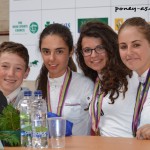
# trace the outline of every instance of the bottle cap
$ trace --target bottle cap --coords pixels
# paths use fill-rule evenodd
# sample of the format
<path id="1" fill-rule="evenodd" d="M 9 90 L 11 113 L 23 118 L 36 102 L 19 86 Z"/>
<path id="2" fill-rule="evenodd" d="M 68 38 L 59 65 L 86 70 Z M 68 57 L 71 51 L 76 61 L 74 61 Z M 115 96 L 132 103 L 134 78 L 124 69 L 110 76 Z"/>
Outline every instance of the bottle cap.
<path id="1" fill-rule="evenodd" d="M 34 96 L 42 96 L 42 91 L 41 90 L 37 90 L 34 92 Z"/>
<path id="2" fill-rule="evenodd" d="M 32 95 L 32 91 L 28 90 L 26 91 L 24 91 L 24 96 L 31 96 Z"/>

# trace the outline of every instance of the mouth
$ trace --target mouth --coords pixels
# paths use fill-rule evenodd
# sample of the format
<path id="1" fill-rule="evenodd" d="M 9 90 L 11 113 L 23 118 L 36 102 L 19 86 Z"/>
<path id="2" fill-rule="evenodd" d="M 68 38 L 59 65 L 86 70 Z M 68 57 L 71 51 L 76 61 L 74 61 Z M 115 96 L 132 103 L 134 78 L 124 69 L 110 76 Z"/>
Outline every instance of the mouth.
<path id="1" fill-rule="evenodd" d="M 134 61 L 138 59 L 139 58 L 129 58 L 125 60 L 129 61 Z"/>
<path id="2" fill-rule="evenodd" d="M 49 64 L 49 68 L 54 69 L 56 69 L 58 65 L 59 64 Z"/>
<path id="3" fill-rule="evenodd" d="M 3 80 L 9 83 L 15 83 L 16 81 L 17 80 L 9 79 L 5 79 Z"/>
<path id="4" fill-rule="evenodd" d="M 92 60 L 91 63 L 96 64 L 101 62 L 103 60 Z"/>
<path id="5" fill-rule="evenodd" d="M 49 64 L 50 67 L 56 67 L 58 65 L 53 64 Z"/>

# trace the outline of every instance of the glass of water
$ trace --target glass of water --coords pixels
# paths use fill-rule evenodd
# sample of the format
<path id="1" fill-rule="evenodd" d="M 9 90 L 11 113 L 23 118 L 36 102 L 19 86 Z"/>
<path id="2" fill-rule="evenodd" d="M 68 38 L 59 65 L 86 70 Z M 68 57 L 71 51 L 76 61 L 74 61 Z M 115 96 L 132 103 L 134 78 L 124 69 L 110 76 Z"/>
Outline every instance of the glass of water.
<path id="1" fill-rule="evenodd" d="M 48 124 L 49 132 L 51 140 L 51 147 L 54 148 L 61 148 L 65 147 L 65 141 L 66 125 L 66 119 L 62 117 L 51 117 L 53 118 L 48 118 Z"/>

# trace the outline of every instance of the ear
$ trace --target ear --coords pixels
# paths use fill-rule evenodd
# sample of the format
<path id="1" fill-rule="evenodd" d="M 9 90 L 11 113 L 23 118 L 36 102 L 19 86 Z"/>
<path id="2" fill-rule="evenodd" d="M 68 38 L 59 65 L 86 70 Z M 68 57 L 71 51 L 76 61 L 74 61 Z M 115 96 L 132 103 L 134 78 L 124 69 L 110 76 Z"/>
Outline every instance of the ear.
<path id="1" fill-rule="evenodd" d="M 69 57 L 73 57 L 72 56 L 74 52 L 74 48 L 73 48 L 69 55 Z"/>
<path id="2" fill-rule="evenodd" d="M 24 75 L 24 79 L 26 79 L 30 71 L 30 67 L 28 67 Z"/>

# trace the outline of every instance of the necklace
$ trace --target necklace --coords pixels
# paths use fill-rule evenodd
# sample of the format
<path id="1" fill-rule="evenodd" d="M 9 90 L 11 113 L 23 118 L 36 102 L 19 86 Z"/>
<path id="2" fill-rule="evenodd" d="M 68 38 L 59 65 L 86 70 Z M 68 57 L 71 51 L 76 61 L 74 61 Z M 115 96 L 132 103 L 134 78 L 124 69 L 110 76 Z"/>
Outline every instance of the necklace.
<path id="1" fill-rule="evenodd" d="M 150 85 L 150 69 L 149 69 L 146 79 L 143 90 L 141 90 L 142 86 L 143 86 L 141 82 L 138 87 L 136 99 L 136 103 L 135 105 L 133 118 L 132 123 L 132 128 L 134 138 L 136 135 L 137 128 L 140 122 L 140 118 L 144 103 L 145 103 L 147 96 Z"/>
<path id="2" fill-rule="evenodd" d="M 96 98 L 98 94 L 100 86 L 101 82 L 100 84 L 100 79 L 97 77 L 94 88 L 94 91 L 91 103 L 91 113 L 92 125 L 92 129 L 95 133 L 95 135 L 100 135 L 98 127 L 98 125 L 100 121 L 101 112 L 103 97 L 104 97 L 104 93 L 100 93 L 98 100 L 97 102 L 97 98 Z"/>
<path id="3" fill-rule="evenodd" d="M 62 115 L 62 111 L 65 100 L 69 87 L 72 77 L 72 73 L 70 69 L 68 68 L 66 72 L 62 87 L 61 88 L 59 96 L 59 99 L 57 109 L 57 115 L 61 116 Z M 50 102 L 50 94 L 49 90 L 50 92 L 50 86 L 48 81 L 47 86 L 47 91 L 48 105 L 48 111 L 51 112 L 52 112 L 52 110 Z"/>

